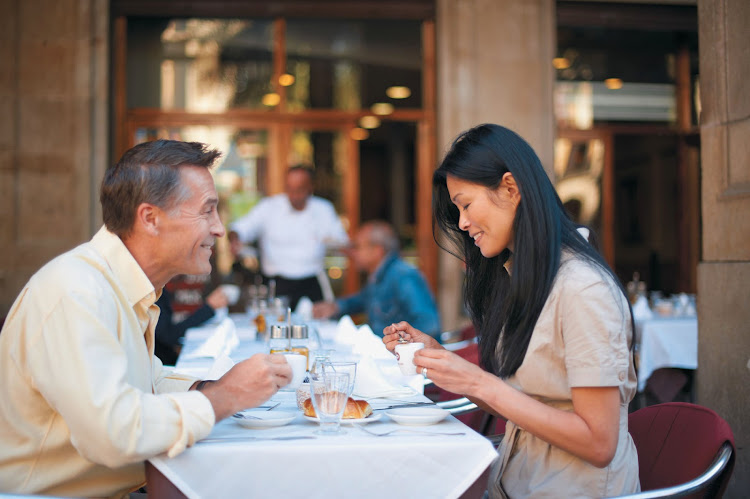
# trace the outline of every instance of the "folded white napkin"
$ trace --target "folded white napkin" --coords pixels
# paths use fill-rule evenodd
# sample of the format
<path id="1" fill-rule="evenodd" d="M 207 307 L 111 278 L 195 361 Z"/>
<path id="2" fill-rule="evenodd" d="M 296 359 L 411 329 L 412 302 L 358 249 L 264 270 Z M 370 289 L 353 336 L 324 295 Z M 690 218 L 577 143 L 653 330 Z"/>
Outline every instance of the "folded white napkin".
<path id="1" fill-rule="evenodd" d="M 239 339 L 234 322 L 228 316 L 218 324 L 211 335 L 194 351 L 186 354 L 186 358 L 209 357 L 214 358 L 224 355 L 228 356 L 239 344 Z"/>
<path id="2" fill-rule="evenodd" d="M 373 333 L 369 325 L 366 324 L 359 327 L 354 336 L 354 341 L 352 345 L 352 352 L 361 356 L 379 359 L 392 359 L 395 357 L 387 349 L 381 338 Z"/>
<path id="3" fill-rule="evenodd" d="M 235 365 L 235 364 L 229 356 L 224 354 L 222 354 L 216 358 L 204 379 L 211 380 L 215 380 L 220 378 Z"/>
<path id="4" fill-rule="evenodd" d="M 362 357 L 357 366 L 357 371 L 353 393 L 357 397 L 369 398 L 386 397 L 402 397 L 411 396 L 418 392 L 410 387 L 397 384 L 387 378 L 374 359 L 370 357 Z M 393 361 L 395 365 L 395 357 Z"/>
<path id="5" fill-rule="evenodd" d="M 353 345 L 355 341 L 355 337 L 358 331 L 357 327 L 349 315 L 344 315 L 339 320 L 336 329 L 334 341 L 341 344 Z"/>
<path id="6" fill-rule="evenodd" d="M 301 321 L 310 321 L 313 317 L 313 303 L 311 299 L 306 296 L 302 296 L 298 302 L 295 311 L 295 315 L 297 315 Z"/>
<path id="7" fill-rule="evenodd" d="M 647 299 L 643 296 L 639 296 L 636 301 L 632 308 L 633 312 L 633 316 L 635 320 L 645 320 L 649 319 L 653 317 L 653 313 L 650 308 Z"/>

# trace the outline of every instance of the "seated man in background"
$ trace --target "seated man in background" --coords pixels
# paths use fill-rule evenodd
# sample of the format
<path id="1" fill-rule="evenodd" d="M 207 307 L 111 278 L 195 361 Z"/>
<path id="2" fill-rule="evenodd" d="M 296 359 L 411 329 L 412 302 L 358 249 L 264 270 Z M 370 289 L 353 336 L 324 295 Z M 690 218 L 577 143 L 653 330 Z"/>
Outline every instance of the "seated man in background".
<path id="1" fill-rule="evenodd" d="M 91 240 L 50 261 L 30 279 L 9 311 L 0 340 L 0 492 L 83 497 L 121 497 L 145 484 L 145 460 L 164 453 L 173 457 L 209 434 L 216 422 L 244 409 L 260 405 L 291 380 L 291 370 L 284 357 L 259 354 L 235 365 L 221 378 L 211 383 L 164 370 L 161 361 L 153 355 L 155 326 L 160 312 L 155 304 L 168 280 L 179 274 L 207 274 L 212 269 L 209 260 L 215 240 L 225 232 L 217 212 L 218 198 L 209 169 L 220 154 L 202 144 L 162 140 L 140 144 L 127 151 L 116 165 L 105 172 L 100 193 L 104 225 Z"/>
<path id="2" fill-rule="evenodd" d="M 356 294 L 338 299 L 334 302 L 319 302 L 314 305 L 313 313 L 316 318 L 338 317 L 345 314 L 366 313 L 368 322 L 373 331 L 381 337 L 384 328 L 404 319 L 415 327 L 439 340 L 440 334 L 440 322 L 436 304 L 425 279 L 418 269 L 403 261 L 399 256 L 399 239 L 392 226 L 384 221 L 371 221 L 362 225 L 355 237 L 350 256 L 357 269 L 368 273 L 367 285 Z"/>

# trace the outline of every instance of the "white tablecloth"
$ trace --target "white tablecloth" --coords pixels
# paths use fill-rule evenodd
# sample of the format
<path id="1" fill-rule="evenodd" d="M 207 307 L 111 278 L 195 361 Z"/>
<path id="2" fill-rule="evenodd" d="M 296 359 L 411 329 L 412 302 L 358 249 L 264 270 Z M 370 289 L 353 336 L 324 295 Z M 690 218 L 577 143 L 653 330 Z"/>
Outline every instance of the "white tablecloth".
<path id="1" fill-rule="evenodd" d="M 189 498 L 285 497 L 334 498 L 362 497 L 367 498 L 459 497 L 485 470 L 498 454 L 490 442 L 450 415 L 438 424 L 426 426 L 404 426 L 396 424 L 380 408 L 409 401 L 427 401 L 423 395 L 416 394 L 406 399 L 369 399 L 377 415 L 381 414 L 380 419 L 367 425 L 368 429 L 378 432 L 407 428 L 427 432 L 458 432 L 464 435 L 446 436 L 430 436 L 406 433 L 388 437 L 377 437 L 366 434 L 355 425 L 343 425 L 346 433 L 340 436 L 318 436 L 314 439 L 285 441 L 264 440 L 211 443 L 198 443 L 173 459 L 162 456 L 149 460 L 157 469 Z M 258 429 L 244 428 L 232 418 L 219 422 L 209 437 L 250 436 L 313 435 L 318 425 L 305 419 L 299 410 L 297 417 L 287 426 Z M 264 344 L 240 335 L 241 345 L 232 355 L 234 361 L 263 350 Z M 200 376 L 210 365 L 211 359 L 178 360 L 177 369 Z M 273 410 L 297 411 L 294 392 L 279 392 L 271 400 L 282 404 Z M 186 337 L 185 352 L 195 348 L 210 330 L 192 330 Z"/>
<path id="2" fill-rule="evenodd" d="M 648 379 L 655 370 L 666 367 L 688 369 L 698 369 L 698 329 L 696 317 L 657 317 L 652 319 L 642 320 L 636 320 L 636 332 L 639 358 L 638 371 L 638 391 L 644 391 Z"/>
<path id="3" fill-rule="evenodd" d="M 402 434 L 386 437 L 376 437 L 366 434 L 356 425 L 342 425 L 347 434 L 339 436 L 319 436 L 315 439 L 286 441 L 243 441 L 197 444 L 174 458 L 159 457 L 149 460 L 157 469 L 189 498 L 288 497 L 327 498 L 407 498 L 422 497 L 457 498 L 478 478 L 497 455 L 490 442 L 451 416 L 437 424 L 419 427 L 396 425 L 384 413 L 380 420 L 368 424 L 366 428 L 379 432 L 400 428 L 411 428 L 426 432 L 462 432 L 466 434 L 454 436 L 426 436 L 418 434 Z M 290 425 L 275 428 L 246 429 L 230 418 L 216 425 L 210 437 L 244 436 L 312 435 L 318 425 L 305 419 L 300 413 Z M 287 399 L 276 410 L 295 410 L 291 393 L 281 393 L 272 400 Z M 377 408 L 393 402 L 380 400 L 371 404 Z"/>

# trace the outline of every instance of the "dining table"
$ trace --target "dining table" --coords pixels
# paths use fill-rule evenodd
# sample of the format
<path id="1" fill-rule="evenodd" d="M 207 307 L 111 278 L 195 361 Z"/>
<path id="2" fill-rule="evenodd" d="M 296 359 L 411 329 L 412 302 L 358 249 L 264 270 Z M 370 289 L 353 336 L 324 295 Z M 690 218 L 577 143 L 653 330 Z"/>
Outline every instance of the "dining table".
<path id="1" fill-rule="evenodd" d="M 636 336 L 636 347 L 638 371 L 638 391 L 643 392 L 650 377 L 656 370 L 664 368 L 674 368 L 694 370 L 698 368 L 698 326 L 697 315 L 654 315 L 646 318 L 635 318 Z"/>
<path id="2" fill-rule="evenodd" d="M 162 455 L 147 461 L 148 492 L 156 497 L 217 498 L 256 497 L 303 497 L 307 498 L 370 497 L 408 498 L 417 497 L 481 497 L 487 485 L 488 470 L 498 453 L 491 442 L 449 414 L 438 421 L 428 418 L 404 421 L 395 410 L 406 408 L 418 415 L 435 412 L 418 409 L 434 409 L 434 404 L 422 393 L 423 377 L 399 375 L 396 358 L 379 355 L 375 361 L 365 352 L 353 353 L 351 342 L 343 342 L 336 334 L 336 322 L 314 323 L 316 348 L 330 349 L 340 359 L 348 356 L 371 370 L 376 364 L 380 376 L 387 372 L 389 382 L 400 388 L 400 393 L 363 397 L 373 409 L 372 416 L 358 420 L 342 420 L 340 435 L 318 434 L 319 424 L 298 409 L 296 392 L 281 390 L 259 407 L 245 410 L 240 414 L 257 418 L 267 411 L 288 414 L 291 421 L 279 426 L 262 422 L 231 417 L 217 423 L 209 435 L 173 458 Z M 217 359 L 197 355 L 213 333 L 216 324 L 188 330 L 182 351 L 174 369 L 201 378 L 215 368 Z M 248 318 L 239 313 L 233 317 L 239 342 L 229 356 L 234 363 L 267 349 L 267 345 L 253 328 Z"/>

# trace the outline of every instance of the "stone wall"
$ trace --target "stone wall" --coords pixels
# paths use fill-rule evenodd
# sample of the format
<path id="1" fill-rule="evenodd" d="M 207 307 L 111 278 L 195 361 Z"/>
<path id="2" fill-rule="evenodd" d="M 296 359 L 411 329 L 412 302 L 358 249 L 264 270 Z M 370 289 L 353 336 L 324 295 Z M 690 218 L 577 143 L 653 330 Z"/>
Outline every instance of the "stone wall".
<path id="1" fill-rule="evenodd" d="M 697 402 L 715 410 L 728 421 L 734 433 L 738 453 L 733 476 L 725 498 L 745 498 L 750 490 L 750 457 L 747 452 L 750 441 L 750 309 L 750 206 L 750 95 L 747 85 L 750 74 L 750 57 L 747 28 L 750 23 L 750 3 L 745 0 L 699 0 L 700 76 L 702 103 L 701 126 L 702 176 L 702 256 L 698 271 L 699 366 L 697 373 Z"/>
<path id="2" fill-rule="evenodd" d="M 439 162 L 457 134 L 466 129 L 485 122 L 495 123 L 511 128 L 527 140 L 536 151 L 548 172 L 552 172 L 553 162 L 554 123 L 553 100 L 554 70 L 551 63 L 555 53 L 555 4 L 553 0 L 438 0 L 436 22 L 438 99 L 437 112 L 437 145 Z M 454 329 L 461 324 L 461 289 L 463 273 L 460 261 L 441 250 L 439 264 L 438 300 L 444 330 Z"/>
<path id="3" fill-rule="evenodd" d="M 100 219 L 97 189 L 106 162 L 107 140 L 107 54 L 108 2 L 104 0 L 7 0 L 0 3 L 0 113 L 4 117 L 0 122 L 0 256 L 0 318 L 5 316 L 23 285 L 35 271 L 54 256 L 90 238 Z"/>

